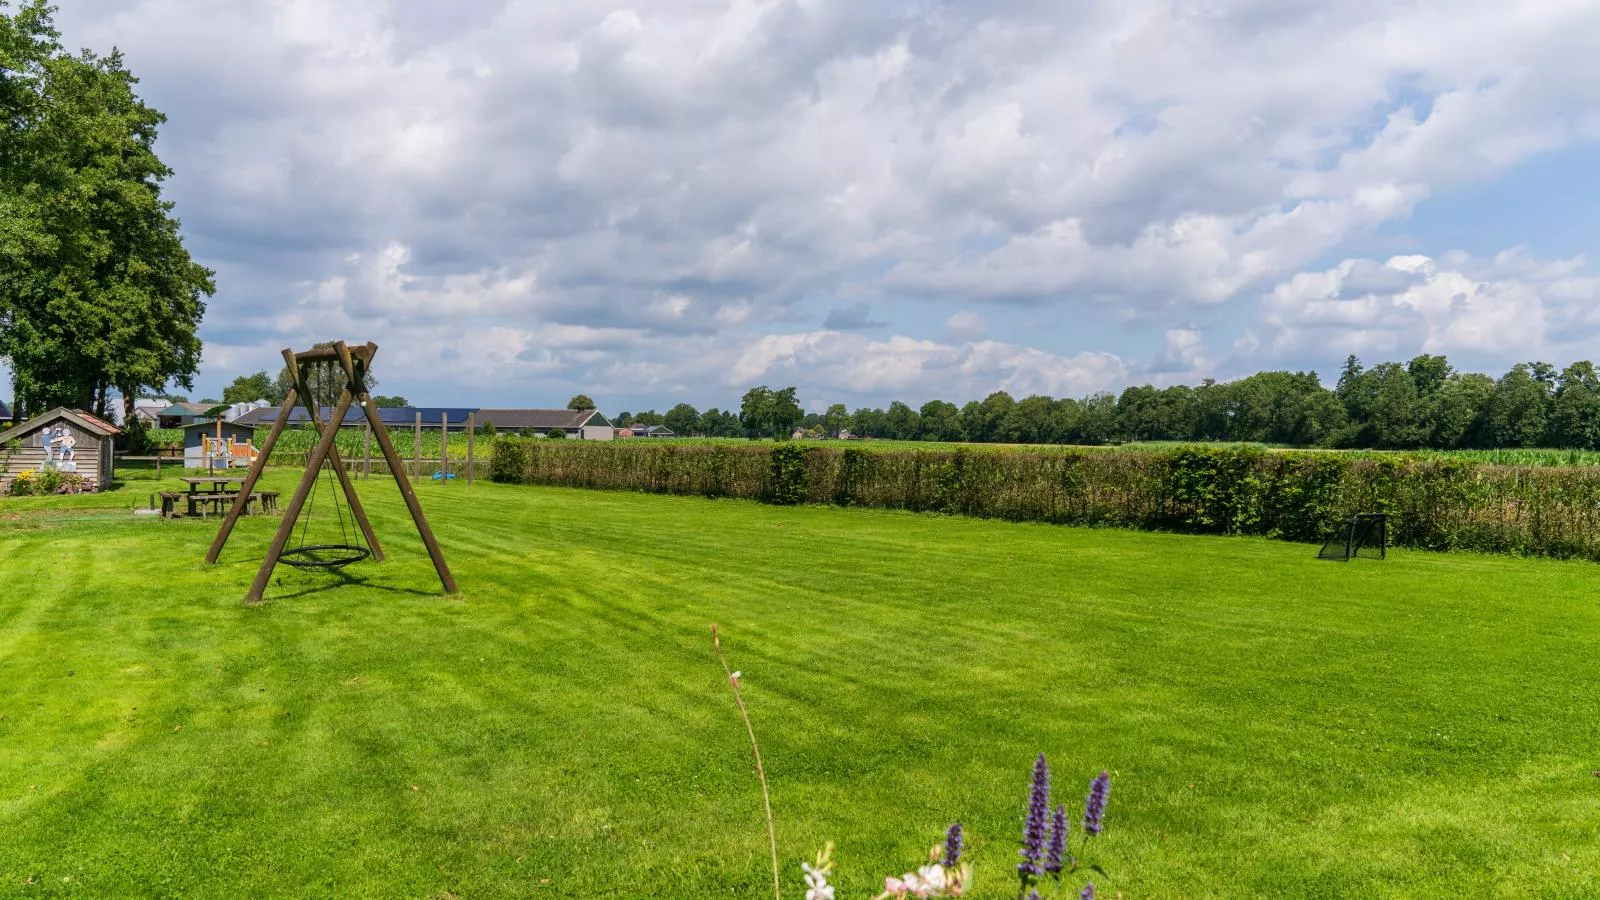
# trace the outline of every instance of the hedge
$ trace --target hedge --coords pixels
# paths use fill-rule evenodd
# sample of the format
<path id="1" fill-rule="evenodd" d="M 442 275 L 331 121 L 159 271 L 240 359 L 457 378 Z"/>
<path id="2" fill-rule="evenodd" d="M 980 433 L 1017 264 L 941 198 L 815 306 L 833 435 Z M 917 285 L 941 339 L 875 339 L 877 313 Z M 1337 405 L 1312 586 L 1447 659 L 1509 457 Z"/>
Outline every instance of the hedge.
<path id="1" fill-rule="evenodd" d="M 1398 546 L 1600 559 L 1600 467 L 1563 468 L 1486 465 L 1453 458 L 1403 455 L 1372 460 L 1327 452 L 1269 452 L 1249 447 L 1183 447 L 1161 452 L 1082 451 L 1002 454 L 956 451 L 887 451 L 790 445 L 682 445 L 665 442 L 556 442 L 502 437 L 494 443 L 491 478 L 501 482 L 753 499 L 771 503 L 824 503 L 1078 525 L 1102 525 L 1194 533 L 1258 535 L 1297 541 L 1320 541 L 1338 521 L 1357 512 L 1384 512 L 1390 516 L 1390 541 Z"/>

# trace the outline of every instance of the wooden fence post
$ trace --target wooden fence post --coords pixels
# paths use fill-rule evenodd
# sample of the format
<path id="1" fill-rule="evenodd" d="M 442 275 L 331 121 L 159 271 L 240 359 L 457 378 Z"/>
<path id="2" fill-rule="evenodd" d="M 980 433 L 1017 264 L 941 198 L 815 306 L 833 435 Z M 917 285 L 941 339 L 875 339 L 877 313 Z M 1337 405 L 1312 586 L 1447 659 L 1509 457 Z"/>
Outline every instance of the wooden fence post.
<path id="1" fill-rule="evenodd" d="M 466 435 L 467 449 L 466 464 L 466 479 L 469 486 L 474 482 L 474 438 L 476 429 L 474 413 L 469 412 L 466 425 L 467 430 Z"/>
<path id="2" fill-rule="evenodd" d="M 413 480 L 421 480 L 421 455 L 420 451 L 422 414 L 419 410 L 415 415 L 413 459 Z"/>

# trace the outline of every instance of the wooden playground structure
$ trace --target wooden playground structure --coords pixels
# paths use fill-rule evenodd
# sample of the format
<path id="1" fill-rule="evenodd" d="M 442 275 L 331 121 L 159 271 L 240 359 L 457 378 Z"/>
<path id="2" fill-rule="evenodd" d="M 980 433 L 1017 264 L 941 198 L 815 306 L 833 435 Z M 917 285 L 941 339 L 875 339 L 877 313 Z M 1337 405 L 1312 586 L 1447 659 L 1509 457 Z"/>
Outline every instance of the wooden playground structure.
<path id="1" fill-rule="evenodd" d="M 251 439 L 241 442 L 232 436 L 223 437 L 219 434 L 218 438 L 207 435 L 201 435 L 201 453 L 202 467 L 208 470 L 218 468 L 247 468 L 255 463 L 260 454 Z"/>
<path id="2" fill-rule="evenodd" d="M 373 343 L 351 347 L 341 340 L 329 346 L 301 352 L 285 349 L 282 354 L 294 382 L 281 405 L 275 423 L 253 461 L 205 558 L 208 564 L 216 563 L 239 517 L 243 515 L 275 445 L 297 401 L 303 404 L 319 437 L 255 579 L 245 597 L 245 603 L 259 603 L 274 570 L 280 562 L 294 567 L 337 569 L 365 559 L 383 562 L 384 554 L 334 443 L 352 404 L 360 406 L 447 594 L 457 593 L 457 585 L 376 407 L 364 384 L 378 347 Z M 338 543 L 307 544 L 303 527 L 299 544 L 289 547 L 296 526 L 323 473 L 331 485 L 335 480 L 359 536 L 347 531 L 337 495 L 332 503 L 338 516 L 341 539 Z M 323 422 L 306 375 L 315 367 L 344 386 L 327 422 Z"/>

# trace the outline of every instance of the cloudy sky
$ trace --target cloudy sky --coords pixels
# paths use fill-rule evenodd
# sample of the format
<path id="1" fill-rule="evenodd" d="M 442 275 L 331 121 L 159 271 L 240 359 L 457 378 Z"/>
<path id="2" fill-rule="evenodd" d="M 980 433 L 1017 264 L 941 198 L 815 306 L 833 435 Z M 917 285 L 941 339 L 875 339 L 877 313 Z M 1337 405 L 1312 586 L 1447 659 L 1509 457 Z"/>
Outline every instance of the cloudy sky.
<path id="1" fill-rule="evenodd" d="M 334 336 L 379 341 L 381 389 L 434 405 L 559 405 L 580 389 L 611 411 L 688 402 L 727 407 L 750 384 L 798 384 L 807 406 L 978 398 L 994 389 L 1064 395 L 1292 366 L 1332 374 L 1348 352 L 1374 360 L 1440 351 L 1466 367 L 1502 371 L 1515 360 L 1600 356 L 1600 277 L 1591 261 L 1600 219 L 1600 5 L 1590 0 L 1054 0 L 875 3 L 809 0 L 64 0 L 57 19 L 69 46 L 122 47 L 147 99 L 171 117 L 160 144 L 192 253 L 218 273 L 197 394 L 216 393 L 233 375 L 273 367 L 279 349 Z"/>

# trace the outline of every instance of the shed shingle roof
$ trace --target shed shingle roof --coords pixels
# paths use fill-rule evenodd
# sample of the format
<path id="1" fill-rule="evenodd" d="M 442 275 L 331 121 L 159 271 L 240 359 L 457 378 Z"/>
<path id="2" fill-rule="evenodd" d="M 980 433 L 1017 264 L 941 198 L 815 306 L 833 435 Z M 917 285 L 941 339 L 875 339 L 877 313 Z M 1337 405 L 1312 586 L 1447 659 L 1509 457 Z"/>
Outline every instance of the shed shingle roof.
<path id="1" fill-rule="evenodd" d="M 0 433 L 0 444 L 12 439 L 21 437 L 49 424 L 65 419 L 102 438 L 115 436 L 120 433 L 120 429 L 88 413 L 61 407 L 29 420 L 16 427 Z"/>

